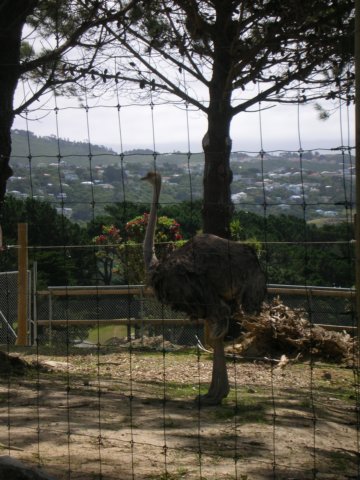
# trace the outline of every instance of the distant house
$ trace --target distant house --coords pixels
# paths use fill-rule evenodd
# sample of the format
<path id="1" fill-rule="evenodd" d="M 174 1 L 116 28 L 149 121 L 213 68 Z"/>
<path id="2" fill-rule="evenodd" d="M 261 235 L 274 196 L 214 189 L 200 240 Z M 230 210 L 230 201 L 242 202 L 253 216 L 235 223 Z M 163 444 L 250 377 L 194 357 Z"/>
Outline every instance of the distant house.
<path id="1" fill-rule="evenodd" d="M 64 173 L 64 177 L 65 181 L 70 182 L 77 181 L 79 180 L 79 176 L 75 173 L 69 172 Z"/>
<path id="2" fill-rule="evenodd" d="M 335 217 L 337 216 L 337 212 L 335 211 L 328 210 L 330 211 L 325 211 L 324 214 L 325 217 Z"/>
<path id="3" fill-rule="evenodd" d="M 295 194 L 298 194 L 302 192 L 303 188 L 303 184 L 290 184 L 286 186 L 287 189 Z"/>
<path id="4" fill-rule="evenodd" d="M 230 195 L 233 202 L 238 202 L 242 200 L 244 200 L 248 197 L 247 193 L 243 192 L 239 192 L 235 194 Z"/>
<path id="5" fill-rule="evenodd" d="M 95 186 L 105 189 L 112 189 L 116 188 L 112 185 L 108 183 L 104 183 L 100 184 L 98 184 Z"/>
<path id="6" fill-rule="evenodd" d="M 62 215 L 66 217 L 67 218 L 71 218 L 73 214 L 73 209 L 71 208 L 66 208 L 56 207 L 56 210 L 59 215 Z"/>
<path id="7" fill-rule="evenodd" d="M 289 199 L 292 201 L 299 203 L 303 200 L 303 197 L 300 195 L 291 195 Z"/>
<path id="8" fill-rule="evenodd" d="M 16 197 L 22 197 L 23 194 L 20 191 L 14 190 L 10 191 L 8 193 Z"/>
<path id="9" fill-rule="evenodd" d="M 325 211 L 322 209 L 317 209 L 316 212 L 318 215 L 330 218 L 333 218 L 337 216 L 337 212 L 335 211 L 329 210 Z"/>

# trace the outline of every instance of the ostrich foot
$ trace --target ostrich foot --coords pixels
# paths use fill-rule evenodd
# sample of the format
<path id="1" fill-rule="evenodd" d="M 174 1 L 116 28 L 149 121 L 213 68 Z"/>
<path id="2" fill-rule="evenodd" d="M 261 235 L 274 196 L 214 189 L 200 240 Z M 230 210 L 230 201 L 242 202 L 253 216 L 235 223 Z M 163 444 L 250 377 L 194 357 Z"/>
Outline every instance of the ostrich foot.
<path id="1" fill-rule="evenodd" d="M 218 391 L 215 391 L 215 389 L 210 388 L 208 392 L 206 394 L 197 396 L 195 400 L 196 403 L 200 406 L 212 406 L 219 405 L 221 404 L 223 399 L 227 397 L 229 393 L 229 387 L 223 386 L 226 387 L 222 389 L 218 389 Z"/>

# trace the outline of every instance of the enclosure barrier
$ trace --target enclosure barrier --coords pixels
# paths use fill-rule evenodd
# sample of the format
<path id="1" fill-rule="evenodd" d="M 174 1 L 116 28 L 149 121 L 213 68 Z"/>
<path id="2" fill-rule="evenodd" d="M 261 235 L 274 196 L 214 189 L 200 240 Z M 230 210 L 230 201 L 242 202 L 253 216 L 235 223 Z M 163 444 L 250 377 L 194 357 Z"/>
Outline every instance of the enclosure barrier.
<path id="1" fill-rule="evenodd" d="M 144 329 L 150 326 L 161 329 L 161 327 L 189 329 L 189 342 L 194 341 L 194 332 L 190 332 L 191 328 L 200 328 L 204 323 L 201 319 L 197 322 L 191 321 L 182 314 L 177 313 L 157 302 L 154 297 L 151 289 L 143 285 L 122 285 L 120 286 L 51 286 L 46 290 L 38 291 L 36 296 L 38 303 L 36 310 L 39 316 L 35 320 L 35 338 L 42 338 L 36 334 L 38 327 L 47 328 L 47 341 L 52 342 L 53 330 L 63 327 L 100 327 L 110 325 L 127 326 L 129 338 L 132 330 L 137 329 L 137 335 L 143 337 Z M 354 332 L 356 328 L 353 321 L 353 304 L 355 300 L 355 289 L 308 286 L 281 285 L 269 284 L 267 291 L 269 300 L 275 296 L 280 296 L 284 303 L 292 308 L 299 308 L 306 311 L 314 325 L 320 325 L 327 329 L 332 330 Z M 47 298 L 47 309 L 43 300 Z"/>
<path id="2" fill-rule="evenodd" d="M 31 294 L 33 287 L 31 271 L 22 272 L 21 286 L 20 284 L 18 271 L 0 272 L 0 344 L 7 344 L 18 343 L 19 324 L 18 319 L 22 318 L 23 323 L 22 328 L 22 343 L 28 344 L 30 343 L 34 326 L 32 318 L 36 318 L 36 312 L 31 312 L 31 305 L 32 301 Z"/>
<path id="3" fill-rule="evenodd" d="M 204 321 L 194 322 L 167 307 L 162 306 L 155 300 L 151 289 L 143 285 L 95 286 L 51 286 L 46 290 L 36 291 L 31 297 L 31 275 L 28 271 L 28 308 L 27 336 L 29 344 L 34 343 L 36 338 L 42 338 L 38 333 L 38 328 L 47 329 L 47 340 L 51 342 L 53 329 L 92 327 L 100 327 L 110 325 L 122 325 L 128 327 L 129 331 L 136 328 L 139 335 L 143 334 L 145 328 L 149 326 L 183 329 L 190 332 L 193 327 L 200 328 Z M 269 284 L 268 289 L 268 299 L 279 295 L 286 305 L 292 308 L 299 308 L 309 313 L 313 324 L 332 330 L 355 332 L 356 328 L 354 319 L 355 289 L 292 285 L 281 285 Z M 0 343 L 15 343 L 17 336 L 17 272 L 9 272 L 0 276 L 0 284 L 3 291 L 8 293 L 2 297 L 5 303 L 0 307 Z"/>

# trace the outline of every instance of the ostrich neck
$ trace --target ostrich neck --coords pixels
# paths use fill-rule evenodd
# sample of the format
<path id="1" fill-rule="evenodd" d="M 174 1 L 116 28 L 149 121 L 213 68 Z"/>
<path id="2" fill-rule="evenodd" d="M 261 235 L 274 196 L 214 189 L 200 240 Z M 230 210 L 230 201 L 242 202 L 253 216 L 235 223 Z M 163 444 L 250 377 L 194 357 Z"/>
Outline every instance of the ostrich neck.
<path id="1" fill-rule="evenodd" d="M 158 261 L 155 252 L 154 242 L 156 225 L 157 221 L 157 212 L 161 186 L 161 182 L 156 182 L 153 187 L 153 194 L 151 208 L 150 212 L 143 246 L 144 254 L 144 259 L 146 271 L 148 271 L 152 265 Z"/>

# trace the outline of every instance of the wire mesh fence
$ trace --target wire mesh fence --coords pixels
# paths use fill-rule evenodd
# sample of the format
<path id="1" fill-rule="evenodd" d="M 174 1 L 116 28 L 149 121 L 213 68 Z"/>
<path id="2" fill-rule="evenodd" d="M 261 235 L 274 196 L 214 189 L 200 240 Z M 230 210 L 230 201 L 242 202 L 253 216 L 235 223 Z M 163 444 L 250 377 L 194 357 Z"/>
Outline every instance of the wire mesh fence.
<path id="1" fill-rule="evenodd" d="M 16 332 L 17 328 L 18 310 L 18 271 L 12 272 L 0 272 L 0 340 L 2 344 L 11 344 L 15 343 L 17 336 Z M 27 296 L 26 303 L 27 301 L 28 320 L 27 318 L 28 329 L 30 332 L 31 306 L 31 272 L 29 271 L 27 276 L 28 280 Z"/>
<path id="2" fill-rule="evenodd" d="M 0 380 L 1 393 L 6 400 L 1 409 L 0 442 L 5 445 L 10 455 L 49 470 L 56 478 L 90 480 L 129 478 L 189 479 L 300 478 L 305 480 L 357 478 L 359 470 L 359 390 L 356 348 L 352 352 L 350 364 L 316 362 L 312 356 L 299 364 L 292 358 L 287 369 L 278 368 L 274 358 L 259 357 L 245 362 L 230 353 L 226 359 L 231 390 L 223 405 L 205 411 L 195 399 L 206 393 L 213 369 L 213 356 L 198 346 L 205 341 L 203 325 L 190 325 L 187 320 L 142 291 L 132 292 L 127 284 L 120 294 L 107 292 L 100 284 L 98 247 L 88 237 L 70 236 L 72 222 L 87 222 L 104 213 L 105 205 L 118 206 L 115 210 L 119 227 L 124 227 L 127 201 L 142 204 L 139 178 L 151 167 L 169 169 L 165 179 L 164 204 L 180 205 L 179 215 L 188 208 L 187 223 L 195 234 L 195 202 L 201 195 L 203 154 L 183 153 L 175 157 L 157 153 L 155 144 L 150 152 L 136 155 L 130 152 L 110 155 L 118 181 L 105 182 L 103 159 L 88 143 L 84 145 L 81 161 L 64 149 L 70 146 L 61 142 L 58 130 L 55 137 L 56 150 L 45 156 L 37 151 L 36 138 L 28 133 L 28 149 L 15 159 L 21 167 L 16 183 L 31 200 L 38 195 L 56 207 L 61 220 L 52 223 L 52 212 L 28 201 L 27 215 L 32 223 L 33 244 L 29 248 L 30 262 L 38 262 L 41 285 L 64 285 L 35 293 L 34 329 L 31 335 L 33 346 L 14 350 L 29 362 L 24 380 L 20 380 L 15 369 L 8 369 Z M 241 241 L 242 230 L 248 230 L 252 212 L 257 212 L 254 245 L 259 248 L 264 266 L 270 276 L 303 282 L 303 289 L 271 286 L 268 300 L 279 292 L 285 305 L 300 309 L 312 323 L 354 327 L 353 286 L 353 158 L 350 148 L 342 148 L 334 163 L 336 184 L 322 179 L 329 149 L 304 150 L 296 147 L 284 167 L 279 159 L 283 152 L 241 151 L 233 153 L 233 166 L 237 168 L 235 209 L 242 213 L 237 232 Z M 348 289 L 310 287 L 312 280 L 319 282 L 319 272 L 328 285 L 347 285 Z M 284 212 L 301 220 L 293 224 L 294 235 L 287 235 Z M 313 222 L 319 219 L 329 226 L 318 237 Z M 315 173 L 304 157 L 309 153 L 319 160 Z M 332 223 L 344 222 L 340 238 L 333 236 Z M 97 106 L 85 109 L 87 123 L 96 114 Z M 64 112 L 61 108 L 51 112 L 59 122 Z M 13 342 L 2 337 L 3 346 L 10 352 Z M 6 292 L 5 311 L 11 305 L 10 294 Z M 91 287 L 80 287 L 87 278 L 93 281 Z M 332 263 L 317 254 L 327 252 Z M 80 295 L 76 289 L 88 288 L 88 293 Z M 11 245 L 6 255 L 11 255 L 17 246 Z M 282 222 L 275 223 L 275 215 L 280 215 Z"/>
<path id="3" fill-rule="evenodd" d="M 117 341 L 123 340 L 140 339 L 162 335 L 167 340 L 176 345 L 196 346 L 198 334 L 202 339 L 202 334 L 198 326 L 192 326 L 186 319 L 185 315 L 159 303 L 143 286 L 126 286 L 122 287 L 76 287 L 75 289 L 59 287 L 50 289 L 45 295 L 37 295 L 37 319 L 38 331 L 37 340 L 39 344 L 53 342 L 66 344 L 66 342 L 77 343 L 88 340 L 90 330 L 109 330 L 109 326 L 117 327 L 113 337 L 102 340 L 103 336 L 100 331 L 98 339 L 93 344 L 98 342 L 110 345 L 116 345 Z M 178 321 L 184 319 L 184 326 Z M 87 341 L 88 346 L 92 343 Z"/>
<path id="4" fill-rule="evenodd" d="M 12 35 L 5 29 L 4 39 L 14 40 L 17 22 L 29 20 L 12 64 L 6 44 L 0 62 L 4 72 L 20 72 L 11 121 L 15 115 L 11 163 L 13 171 L 1 221 L 4 232 L 0 253 L 1 270 L 16 269 L 16 222 L 29 221 L 29 264 L 38 264 L 39 287 L 27 301 L 27 346 L 14 345 L 18 326 L 16 273 L 0 274 L 0 394 L 0 445 L 10 458 L 30 464 L 29 478 L 46 470 L 57 480 L 289 480 L 346 480 L 360 478 L 359 352 L 351 337 L 342 335 L 353 347 L 343 363 L 314 356 L 283 358 L 282 351 L 246 359 L 228 350 L 224 361 L 231 391 L 220 405 L 205 407 L 207 396 L 220 383 L 218 354 L 203 350 L 204 328 L 158 302 L 142 288 L 103 288 L 100 284 L 144 282 L 141 264 L 128 253 L 126 223 L 143 213 L 152 198 L 138 180 L 149 170 L 161 171 L 164 183 L 159 207 L 171 207 L 171 214 L 184 228 L 186 240 L 202 229 L 200 201 L 226 177 L 233 182 L 218 206 L 234 213 L 230 232 L 235 241 L 253 243 L 270 282 L 303 284 L 299 286 L 270 285 L 267 301 L 279 293 L 284 304 L 310 319 L 309 344 L 316 324 L 324 324 L 357 333 L 354 300 L 354 230 L 355 166 L 352 112 L 354 68 L 346 39 L 353 34 L 353 16 L 336 17 L 338 6 L 350 13 L 352 2 L 326 2 L 310 17 L 306 7 L 292 9 L 284 2 L 175 2 L 176 8 L 168 8 L 167 2 L 155 2 L 158 16 L 146 8 L 150 2 L 34 2 L 23 11 L 4 2 L 3 15 L 12 13 Z M 224 113 L 239 113 L 231 123 L 232 148 L 226 123 L 206 129 L 206 122 L 221 98 L 234 102 L 219 108 Z M 119 232 L 119 244 L 95 241 L 111 223 Z M 327 39 L 332 57 L 315 64 Z M 209 213 L 216 204 L 216 195 L 208 195 L 204 207 Z M 0 142 L 1 161 L 9 159 L 8 142 Z M 229 153 L 228 163 L 219 164 L 219 144 Z M 224 23 L 210 13 L 215 5 L 219 16 L 233 11 Z M 12 92 L 3 109 L 7 113 L 14 87 L 2 89 L 0 96 Z M 115 14 L 117 7 L 136 9 L 123 17 Z M 226 79 L 225 91 L 214 87 L 215 79 Z M 222 71 L 221 59 L 233 62 L 229 71 Z M 0 459 L 0 478 L 9 478 Z M 319 101 L 312 114 L 306 102 Z M 330 111 L 322 101 L 322 96 L 330 97 Z M 284 22 L 277 21 L 279 12 L 286 13 Z M 215 138 L 221 132 L 226 135 L 219 143 Z M 204 175 L 217 181 L 203 183 Z M 213 70 L 215 57 L 220 70 Z M 317 122 L 319 114 L 327 123 Z"/>
<path id="5" fill-rule="evenodd" d="M 38 339 L 36 345 L 18 350 L 28 362 L 25 375 L 14 366 L 0 377 L 0 391 L 5 395 L 0 410 L 0 442 L 8 446 L 11 459 L 17 458 L 50 472 L 57 479 L 117 479 L 146 478 L 177 479 L 268 478 L 335 479 L 357 478 L 358 457 L 347 450 L 357 450 L 356 387 L 354 383 L 354 370 L 338 363 L 306 361 L 279 367 L 273 359 L 265 358 L 245 362 L 230 354 L 227 361 L 231 392 L 222 406 L 203 408 L 195 398 L 205 393 L 212 366 L 211 356 L 195 345 L 204 327 L 172 326 L 167 322 L 174 314 L 144 292 L 144 288 L 127 286 L 115 294 L 88 287 L 54 287 L 37 295 Z M 270 285 L 268 299 L 280 293 L 284 303 L 291 308 L 299 308 L 313 320 L 330 322 L 329 314 L 339 324 L 345 320 L 348 325 L 347 306 L 353 297 L 353 290 Z M 101 336 L 102 321 L 115 322 L 120 313 L 123 321 L 108 343 Z M 130 319 L 139 321 L 137 332 L 134 325 L 127 331 L 126 324 Z M 84 342 L 92 329 L 96 334 L 89 343 Z M 192 348 L 178 350 L 170 347 L 184 345 Z M 185 319 L 178 318 L 170 321 L 181 322 Z"/>
<path id="6" fill-rule="evenodd" d="M 36 299 L 36 317 L 35 321 L 37 336 L 34 340 L 40 344 L 64 344 L 68 343 L 87 346 L 92 344 L 115 345 L 120 341 L 146 338 L 162 335 L 166 341 L 179 346 L 195 346 L 204 339 L 202 326 L 192 324 L 187 320 L 186 315 L 158 302 L 145 286 L 129 285 L 130 286 L 94 287 L 49 287 L 48 291 L 38 292 Z M 312 324 L 318 324 L 345 330 L 352 332 L 355 327 L 354 300 L 354 289 L 269 285 L 267 299 L 268 303 L 276 296 L 280 296 L 282 302 L 291 309 L 299 310 Z M 112 329 L 113 335 L 106 334 L 106 340 L 100 330 L 109 330 L 109 326 L 117 326 L 117 329 Z M 89 331 L 98 331 L 97 339 Z M 151 342 L 147 342 L 146 346 L 151 349 Z M 153 343 L 154 348 L 159 346 Z"/>

